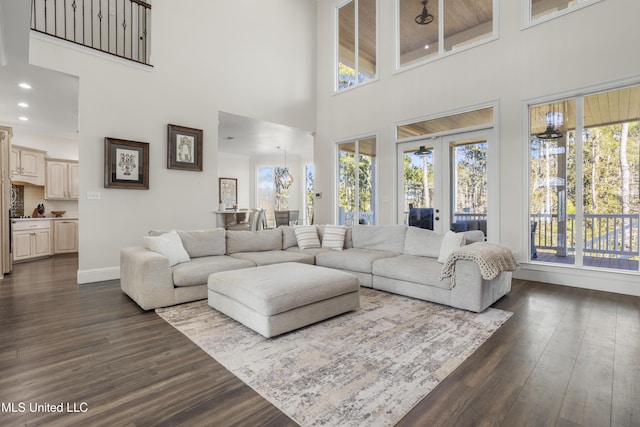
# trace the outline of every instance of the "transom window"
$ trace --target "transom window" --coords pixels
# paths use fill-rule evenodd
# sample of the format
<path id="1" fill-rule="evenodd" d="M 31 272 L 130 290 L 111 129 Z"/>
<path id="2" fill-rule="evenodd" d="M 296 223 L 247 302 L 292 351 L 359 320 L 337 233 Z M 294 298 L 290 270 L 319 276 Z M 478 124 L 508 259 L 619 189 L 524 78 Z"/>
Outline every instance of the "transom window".
<path id="1" fill-rule="evenodd" d="M 407 67 L 428 61 L 464 48 L 468 48 L 495 38 L 496 34 L 494 18 L 494 11 L 497 7 L 496 0 L 453 1 L 435 0 L 398 0 L 398 53 L 397 64 L 399 68 Z"/>
<path id="2" fill-rule="evenodd" d="M 337 43 L 336 90 L 340 91 L 358 85 L 376 78 L 377 74 L 377 0 L 350 0 L 337 8 L 337 26 L 338 30 Z"/>
<path id="3" fill-rule="evenodd" d="M 540 22 L 560 16 L 578 9 L 601 1 L 602 0 L 523 0 L 526 13 L 525 21 L 532 24 Z"/>

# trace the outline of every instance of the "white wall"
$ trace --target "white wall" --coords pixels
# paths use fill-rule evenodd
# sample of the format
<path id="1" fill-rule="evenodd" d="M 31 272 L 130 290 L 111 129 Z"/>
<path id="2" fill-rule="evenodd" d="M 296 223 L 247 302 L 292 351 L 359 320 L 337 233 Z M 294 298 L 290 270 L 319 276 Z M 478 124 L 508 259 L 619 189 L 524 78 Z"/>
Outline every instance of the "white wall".
<path id="1" fill-rule="evenodd" d="M 14 134 L 12 140 L 12 145 L 18 145 L 42 150 L 47 152 L 47 157 L 72 160 L 78 160 L 79 146 L 79 139 L 64 138 L 48 135 L 43 135 L 30 132 L 26 132 L 18 129 L 14 129 Z"/>
<path id="2" fill-rule="evenodd" d="M 521 1 L 500 1 L 499 39 L 489 43 L 401 73 L 394 73 L 395 14 L 393 2 L 379 0 L 379 81 L 337 95 L 333 95 L 334 9 L 336 2 L 318 2 L 318 119 L 314 159 L 316 166 L 316 191 L 323 191 L 323 198 L 315 202 L 317 223 L 334 222 L 335 198 L 334 140 L 375 132 L 379 133 L 378 154 L 379 223 L 388 224 L 396 222 L 396 152 L 393 137 L 393 122 L 438 114 L 495 100 L 499 101 L 498 130 L 500 149 L 500 225 L 499 240 L 521 254 L 526 253 L 528 226 L 527 199 L 527 166 L 528 145 L 523 106 L 526 100 L 565 92 L 630 78 L 640 79 L 640 57 L 634 42 L 640 39 L 640 27 L 636 22 L 640 12 L 640 1 L 624 0 L 600 2 L 560 18 L 526 29 L 521 29 Z M 571 270 L 547 268 L 542 274 L 524 264 L 517 274 L 536 280 L 598 288 L 606 276 L 609 290 L 638 294 L 637 277 L 622 274 L 590 275 L 591 281 Z"/>
<path id="3" fill-rule="evenodd" d="M 82 219 L 79 236 L 80 249 L 78 278 L 81 283 L 116 278 L 119 274 L 119 252 L 122 247 L 142 244 L 142 236 L 151 228 L 201 228 L 214 226 L 215 222 L 211 212 L 217 208 L 217 116 L 221 110 L 304 129 L 315 129 L 315 4 L 314 0 L 228 1 L 187 0 L 178 2 L 154 2 L 152 13 L 152 68 L 129 66 L 82 51 L 31 37 L 30 56 L 33 64 L 79 76 L 80 197 L 79 208 Z M 104 137 L 113 137 L 150 143 L 150 190 L 103 189 Z M 202 129 L 204 133 L 203 172 L 195 172 L 166 169 L 166 149 L 167 127 L 169 123 Z M 101 200 L 87 200 L 86 192 L 100 192 Z"/>

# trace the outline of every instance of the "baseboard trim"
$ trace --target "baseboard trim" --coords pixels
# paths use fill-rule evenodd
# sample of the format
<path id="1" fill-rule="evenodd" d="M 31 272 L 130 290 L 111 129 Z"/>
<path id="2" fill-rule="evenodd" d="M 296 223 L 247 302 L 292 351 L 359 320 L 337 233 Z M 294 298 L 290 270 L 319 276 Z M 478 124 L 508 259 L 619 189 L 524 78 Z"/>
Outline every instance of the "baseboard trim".
<path id="1" fill-rule="evenodd" d="M 514 272 L 513 277 L 520 279 L 547 283 L 580 288 L 622 294 L 633 296 L 640 296 L 640 289 L 638 286 L 638 276 L 637 272 L 626 272 L 623 270 L 617 272 L 594 269 L 576 268 L 535 264 L 521 264 L 520 268 Z"/>
<path id="2" fill-rule="evenodd" d="M 106 281 L 111 280 L 115 280 L 120 278 L 120 267 L 111 267 L 109 268 L 104 268 L 88 270 L 78 270 L 77 275 L 77 280 L 78 284 L 82 284 L 98 282 Z"/>

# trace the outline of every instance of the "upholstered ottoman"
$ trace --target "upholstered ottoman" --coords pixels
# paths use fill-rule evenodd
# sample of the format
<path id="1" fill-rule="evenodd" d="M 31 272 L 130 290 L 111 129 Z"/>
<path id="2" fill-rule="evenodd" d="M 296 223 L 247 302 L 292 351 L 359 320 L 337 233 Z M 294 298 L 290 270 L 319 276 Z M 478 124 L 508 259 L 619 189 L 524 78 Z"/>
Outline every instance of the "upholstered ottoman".
<path id="1" fill-rule="evenodd" d="M 215 273 L 208 277 L 208 305 L 266 337 L 272 337 L 359 308 L 359 282 L 355 275 L 323 267 L 299 263 L 283 263 Z"/>

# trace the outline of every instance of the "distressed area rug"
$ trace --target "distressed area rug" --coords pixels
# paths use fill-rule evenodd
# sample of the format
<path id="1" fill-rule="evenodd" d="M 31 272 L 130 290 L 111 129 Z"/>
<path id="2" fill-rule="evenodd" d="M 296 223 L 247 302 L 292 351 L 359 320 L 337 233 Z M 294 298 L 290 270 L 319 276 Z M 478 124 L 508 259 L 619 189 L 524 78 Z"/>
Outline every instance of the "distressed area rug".
<path id="1" fill-rule="evenodd" d="M 397 422 L 500 327 L 513 313 L 491 308 L 478 314 L 361 287 L 361 309 L 277 337 L 268 339 L 209 307 L 206 300 L 155 310 L 158 314 L 253 389 L 302 426 L 324 425 L 333 426 L 391 426 Z"/>

